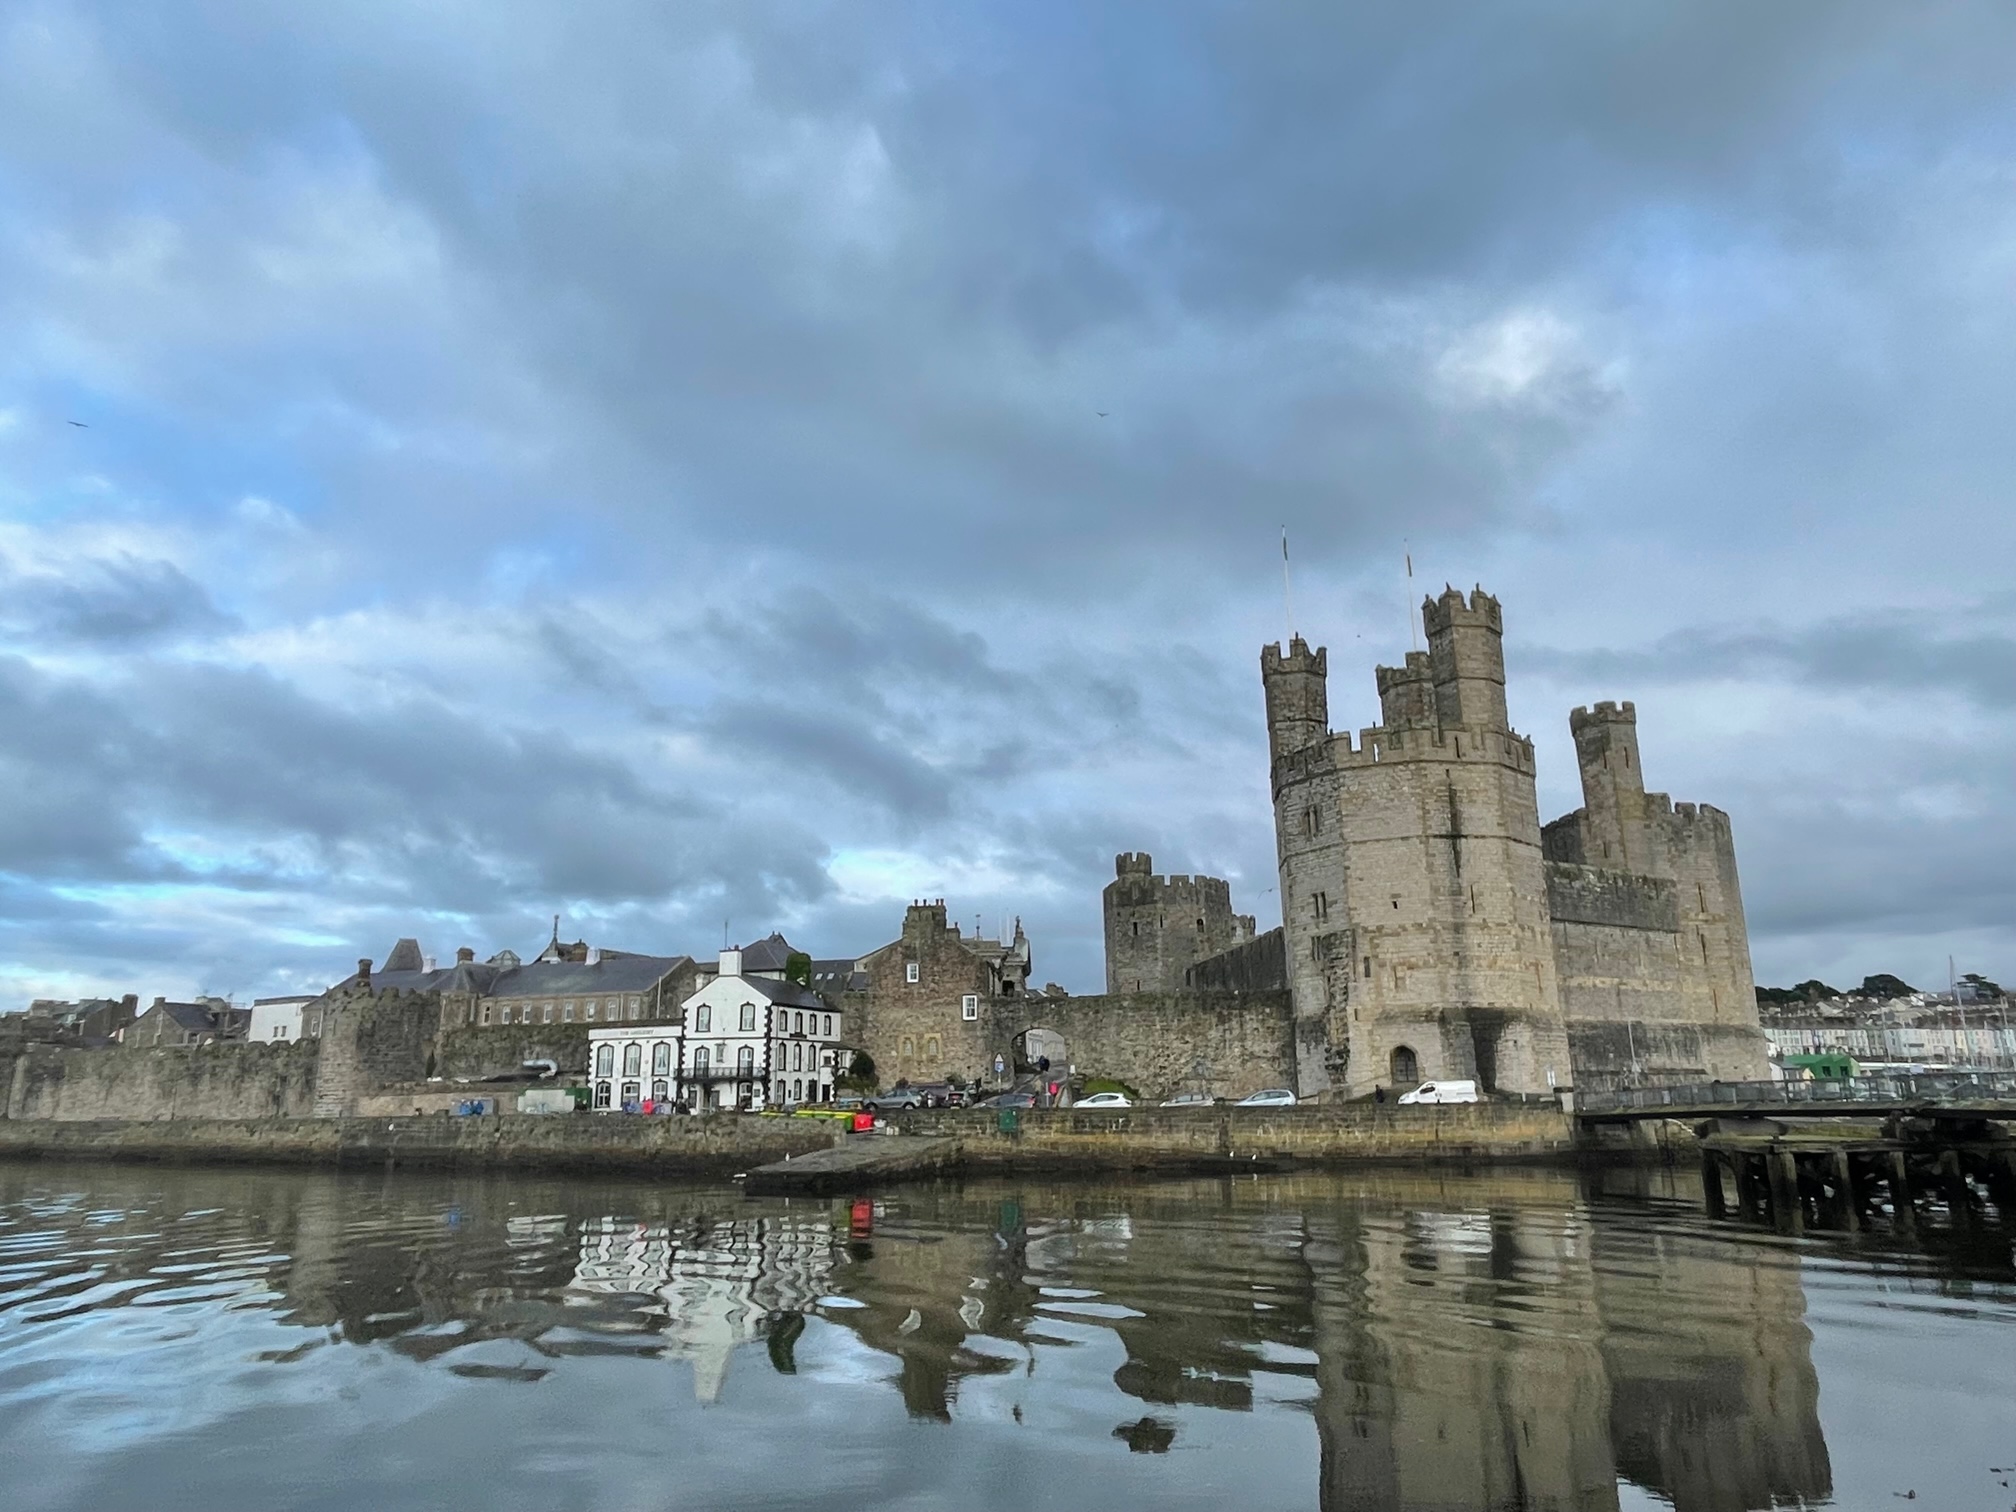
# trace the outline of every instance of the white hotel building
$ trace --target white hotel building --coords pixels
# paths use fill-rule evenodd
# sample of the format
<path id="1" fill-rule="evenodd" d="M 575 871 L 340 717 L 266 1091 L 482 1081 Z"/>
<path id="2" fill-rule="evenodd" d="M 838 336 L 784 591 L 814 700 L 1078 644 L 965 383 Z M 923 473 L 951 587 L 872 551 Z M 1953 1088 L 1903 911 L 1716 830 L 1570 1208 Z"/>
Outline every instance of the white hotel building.
<path id="1" fill-rule="evenodd" d="M 589 1034 L 591 1105 L 596 1111 L 617 1111 L 628 1105 L 674 1101 L 690 1108 L 738 1109 L 749 1111 L 829 1100 L 841 1056 L 842 1015 L 810 988 L 769 974 L 745 973 L 740 949 L 724 949 L 717 974 L 684 1000 L 674 1023 L 627 1023 L 595 1028 Z"/>

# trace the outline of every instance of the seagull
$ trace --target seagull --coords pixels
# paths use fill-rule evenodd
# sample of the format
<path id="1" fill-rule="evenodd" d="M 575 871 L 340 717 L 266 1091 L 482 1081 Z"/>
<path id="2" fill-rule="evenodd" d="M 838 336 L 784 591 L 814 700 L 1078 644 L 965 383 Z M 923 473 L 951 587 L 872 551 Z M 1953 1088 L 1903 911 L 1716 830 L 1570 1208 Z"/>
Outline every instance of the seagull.
<path id="1" fill-rule="evenodd" d="M 88 423 L 69 420 L 67 423 L 75 427 L 82 428 L 89 428 Z"/>
<path id="2" fill-rule="evenodd" d="M 1108 412 L 1094 412 L 1100 418 L 1106 418 Z"/>

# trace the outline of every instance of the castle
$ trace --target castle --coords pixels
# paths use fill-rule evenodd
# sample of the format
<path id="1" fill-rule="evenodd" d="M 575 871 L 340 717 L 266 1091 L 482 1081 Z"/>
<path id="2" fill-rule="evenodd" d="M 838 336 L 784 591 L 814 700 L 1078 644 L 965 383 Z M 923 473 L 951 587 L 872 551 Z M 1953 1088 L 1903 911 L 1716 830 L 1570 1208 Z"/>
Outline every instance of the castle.
<path id="1" fill-rule="evenodd" d="M 1375 673 L 1382 721 L 1353 735 L 1329 730 L 1326 652 L 1295 637 L 1261 651 L 1287 976 L 1293 1006 L 1296 1080 L 1304 1095 L 1335 1089 L 1349 1096 L 1434 1078 L 1473 1078 L 1489 1090 L 1540 1093 L 1557 1086 L 1600 1087 L 1630 1080 L 1752 1079 L 1767 1074 L 1729 819 L 1722 811 L 1645 791 L 1632 704 L 1602 703 L 1571 715 L 1585 806 L 1543 827 L 1538 816 L 1532 741 L 1508 725 L 1499 601 L 1450 589 L 1421 608 L 1429 647 Z"/>

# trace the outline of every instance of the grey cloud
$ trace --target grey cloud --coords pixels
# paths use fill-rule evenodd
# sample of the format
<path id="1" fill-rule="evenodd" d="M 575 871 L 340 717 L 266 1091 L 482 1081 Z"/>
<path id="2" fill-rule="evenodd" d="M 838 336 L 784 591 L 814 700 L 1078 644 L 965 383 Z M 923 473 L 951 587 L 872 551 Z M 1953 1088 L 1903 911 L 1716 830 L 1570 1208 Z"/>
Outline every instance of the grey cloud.
<path id="1" fill-rule="evenodd" d="M 237 626 L 237 618 L 220 610 L 207 590 L 173 563 L 126 556 L 75 561 L 58 570 L 26 570 L 0 555 L 0 634 L 19 642 L 98 647 L 109 650 L 216 636 Z"/>
<path id="2" fill-rule="evenodd" d="M 1556 677 L 1570 677 L 1625 686 L 1722 679 L 1785 681 L 1816 689 L 1915 694 L 1943 693 L 1996 712 L 2016 709 L 2016 626 L 2009 625 L 2011 606 L 1961 602 L 1913 614 L 1881 609 L 1806 626 L 1698 627 L 1668 635 L 1641 649 L 1523 647 L 1512 652 L 1521 666 Z"/>

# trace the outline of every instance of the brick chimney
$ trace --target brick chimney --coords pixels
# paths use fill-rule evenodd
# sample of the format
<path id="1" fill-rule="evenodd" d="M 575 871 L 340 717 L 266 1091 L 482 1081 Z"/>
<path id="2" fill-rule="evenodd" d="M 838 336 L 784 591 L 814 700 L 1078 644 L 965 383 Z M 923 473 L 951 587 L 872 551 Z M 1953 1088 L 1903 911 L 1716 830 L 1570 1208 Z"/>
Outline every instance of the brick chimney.
<path id="1" fill-rule="evenodd" d="M 465 964 L 472 963 L 474 959 L 474 952 L 471 947 L 458 947 L 456 958 L 458 964 Z"/>
<path id="2" fill-rule="evenodd" d="M 371 976 L 372 962 L 371 958 L 360 958 L 358 962 L 357 979 L 360 983 L 368 984 Z"/>

